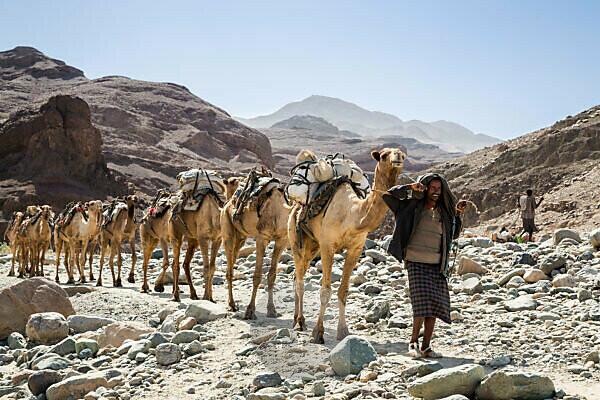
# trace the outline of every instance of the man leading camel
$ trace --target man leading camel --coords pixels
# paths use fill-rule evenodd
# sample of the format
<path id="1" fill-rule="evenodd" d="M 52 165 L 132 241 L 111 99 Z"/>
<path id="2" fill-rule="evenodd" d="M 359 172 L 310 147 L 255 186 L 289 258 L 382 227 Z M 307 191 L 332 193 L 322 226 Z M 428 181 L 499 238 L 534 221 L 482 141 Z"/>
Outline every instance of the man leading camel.
<path id="1" fill-rule="evenodd" d="M 413 329 L 409 349 L 414 357 L 424 357 L 439 358 L 440 354 L 431 349 L 431 340 L 436 320 L 438 318 L 447 323 L 451 323 L 449 292 L 447 282 L 450 249 L 452 241 L 459 236 L 462 223 L 460 218 L 468 202 L 462 201 L 457 203 L 445 179 L 439 174 L 428 174 L 421 177 L 418 182 L 408 185 L 394 186 L 382 197 L 395 216 L 396 224 L 392 239 L 387 251 L 406 265 L 408 272 L 411 305 L 413 310 Z M 425 329 L 420 350 L 418 344 L 419 332 L 424 323 Z"/>
<path id="2" fill-rule="evenodd" d="M 533 190 L 529 188 L 526 192 L 526 196 L 524 195 L 519 198 L 518 205 L 521 211 L 521 216 L 523 223 L 523 233 L 528 233 L 528 240 L 533 242 L 533 234 L 536 229 L 535 224 L 535 211 L 540 205 L 543 200 L 543 196 L 538 203 L 533 195 Z"/>

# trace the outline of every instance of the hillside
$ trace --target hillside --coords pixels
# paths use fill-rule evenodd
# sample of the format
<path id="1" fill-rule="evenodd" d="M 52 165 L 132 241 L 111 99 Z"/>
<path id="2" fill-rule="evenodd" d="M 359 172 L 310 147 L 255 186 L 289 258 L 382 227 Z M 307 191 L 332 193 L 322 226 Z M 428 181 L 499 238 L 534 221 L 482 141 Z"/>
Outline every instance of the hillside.
<path id="1" fill-rule="evenodd" d="M 110 170 L 119 175 L 145 193 L 153 193 L 156 189 L 174 184 L 174 174 L 188 167 L 201 165 L 228 173 L 245 169 L 259 162 L 272 167 L 273 162 L 269 140 L 265 135 L 236 121 L 225 111 L 201 99 L 182 86 L 170 83 L 145 82 L 124 77 L 112 76 L 91 80 L 86 78 L 82 71 L 59 60 L 52 59 L 35 49 L 28 47 L 18 47 L 12 50 L 0 52 L 0 121 L 7 119 L 9 115 L 32 103 L 44 103 L 51 95 L 64 94 L 78 96 L 90 105 L 92 123 L 100 130 L 102 138 L 102 152 Z"/>
<path id="2" fill-rule="evenodd" d="M 278 110 L 271 114 L 248 119 L 236 118 L 249 126 L 260 129 L 270 127 L 279 122 L 295 116 L 310 115 L 322 118 L 343 130 L 347 130 L 368 136 L 376 136 L 391 135 L 412 138 L 427 144 L 434 144 L 448 152 L 468 152 L 497 143 L 498 139 L 488 136 L 474 133 L 461 125 L 447 121 L 425 122 L 416 120 L 404 121 L 394 115 L 380 112 L 367 110 L 355 104 L 331 97 L 313 95 L 303 100 L 287 104 Z"/>
<path id="3" fill-rule="evenodd" d="M 600 140 L 600 105 L 573 116 L 570 116 L 548 127 L 492 147 L 437 165 L 433 170 L 443 173 L 448 177 L 453 188 L 458 192 L 474 201 L 481 209 L 480 222 L 491 224 L 506 224 L 516 221 L 520 223 L 515 209 L 516 199 L 530 187 L 538 197 L 543 196 L 544 200 L 535 221 L 539 227 L 549 230 L 559 226 L 582 227 L 590 228 L 600 226 Z"/>

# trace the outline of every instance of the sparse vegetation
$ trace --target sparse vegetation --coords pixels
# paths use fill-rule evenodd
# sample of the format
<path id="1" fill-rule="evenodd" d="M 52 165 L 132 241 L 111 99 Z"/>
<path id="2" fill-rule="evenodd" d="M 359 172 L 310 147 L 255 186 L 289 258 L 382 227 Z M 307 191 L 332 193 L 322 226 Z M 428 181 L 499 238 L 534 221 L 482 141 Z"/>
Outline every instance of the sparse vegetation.
<path id="1" fill-rule="evenodd" d="M 0 242 L 0 255 L 8 254 L 10 253 L 10 249 L 7 243 L 3 242 Z"/>

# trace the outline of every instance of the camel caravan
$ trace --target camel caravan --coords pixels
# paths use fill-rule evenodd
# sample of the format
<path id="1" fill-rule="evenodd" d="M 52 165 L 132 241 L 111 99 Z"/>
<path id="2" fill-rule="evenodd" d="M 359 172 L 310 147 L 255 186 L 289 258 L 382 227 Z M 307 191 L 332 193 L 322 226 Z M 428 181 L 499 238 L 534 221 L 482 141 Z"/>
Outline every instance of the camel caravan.
<path id="1" fill-rule="evenodd" d="M 242 247 L 249 238 L 256 242 L 256 257 L 251 299 L 245 310 L 244 319 L 256 319 L 256 296 L 262 280 L 263 262 L 268 244 L 273 241 L 271 263 L 267 276 L 267 317 L 278 317 L 273 295 L 279 259 L 285 249 L 291 248 L 295 266 L 295 298 L 294 329 L 304 330 L 306 326 L 303 310 L 304 276 L 312 260 L 320 256 L 323 274 L 318 319 L 312 334 L 314 342 L 323 343 L 325 312 L 331 297 L 331 278 L 334 254 L 345 252 L 342 280 L 338 290 L 339 318 L 337 329 L 338 340 L 348 335 L 345 312 L 351 274 L 363 251 L 367 235 L 379 227 L 388 211 L 381 195 L 393 186 L 403 169 L 405 155 L 400 149 L 386 148 L 371 154 L 376 163 L 372 187 L 363 171 L 352 161 L 339 154 L 319 158 L 310 150 L 301 150 L 296 159 L 297 165 L 291 170 L 289 183 L 282 182 L 263 167 L 253 169 L 244 176 L 224 178 L 215 172 L 199 168 L 188 170 L 177 175 L 178 190 L 161 189 L 149 204 L 133 194 L 110 201 L 70 202 L 56 217 L 50 206 L 29 206 L 22 212 L 14 213 L 4 236 L 12 252 L 11 276 L 18 272 L 19 277 L 43 276 L 46 252 L 53 248 L 55 263 L 55 279 L 58 283 L 61 263 L 68 276 L 67 284 L 74 284 L 76 270 L 79 283 L 95 280 L 98 287 L 103 285 L 104 260 L 107 256 L 113 286 L 121 287 L 122 259 L 122 246 L 128 242 L 132 260 L 127 282 L 135 283 L 136 247 L 136 232 L 139 232 L 142 256 L 142 292 L 149 293 L 148 266 L 153 252 L 158 245 L 162 251 L 162 269 L 154 284 L 154 291 L 163 293 L 165 279 L 170 266 L 173 278 L 172 299 L 180 302 L 180 267 L 184 271 L 192 300 L 200 299 L 194 287 L 190 265 L 197 248 L 202 253 L 204 282 L 202 299 L 214 302 L 212 285 L 219 249 L 223 246 L 227 262 L 226 273 L 229 310 L 238 311 L 233 291 L 234 268 Z M 95 254 L 99 253 L 99 272 L 96 280 L 92 267 Z M 185 255 L 181 265 L 180 254 L 184 247 Z M 86 260 L 90 271 L 86 279 Z"/>

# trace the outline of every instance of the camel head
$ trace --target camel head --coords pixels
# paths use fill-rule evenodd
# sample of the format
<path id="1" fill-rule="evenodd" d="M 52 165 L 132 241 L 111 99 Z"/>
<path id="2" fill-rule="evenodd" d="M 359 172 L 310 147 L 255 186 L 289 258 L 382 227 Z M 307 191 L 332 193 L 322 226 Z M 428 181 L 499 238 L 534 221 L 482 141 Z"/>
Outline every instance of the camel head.
<path id="1" fill-rule="evenodd" d="M 393 185 L 398 175 L 402 172 L 406 155 L 401 149 L 395 148 L 385 148 L 378 151 L 372 151 L 371 156 L 378 162 L 375 171 L 375 175 L 383 177 L 385 180 L 385 186 L 388 187 Z"/>
<path id="2" fill-rule="evenodd" d="M 31 205 L 26 207 L 26 213 L 24 213 L 28 216 L 32 216 L 41 211 L 41 209 L 39 206 L 35 205 Z"/>
<path id="3" fill-rule="evenodd" d="M 125 202 L 127 203 L 128 207 L 135 206 L 137 206 L 140 201 L 140 198 L 136 195 L 127 195 L 125 198 Z"/>
<path id="4" fill-rule="evenodd" d="M 102 212 L 102 201 L 98 200 L 93 200 L 85 203 L 85 209 L 89 211 L 89 212 L 100 213 Z"/>
<path id="5" fill-rule="evenodd" d="M 226 200 L 229 200 L 233 195 L 237 189 L 239 185 L 242 178 L 238 177 L 231 177 L 224 179 L 225 189 Z"/>
<path id="6" fill-rule="evenodd" d="M 51 206 L 47 205 L 43 205 L 42 207 L 41 205 L 41 218 L 45 220 L 53 220 L 54 218 L 54 213 Z"/>

